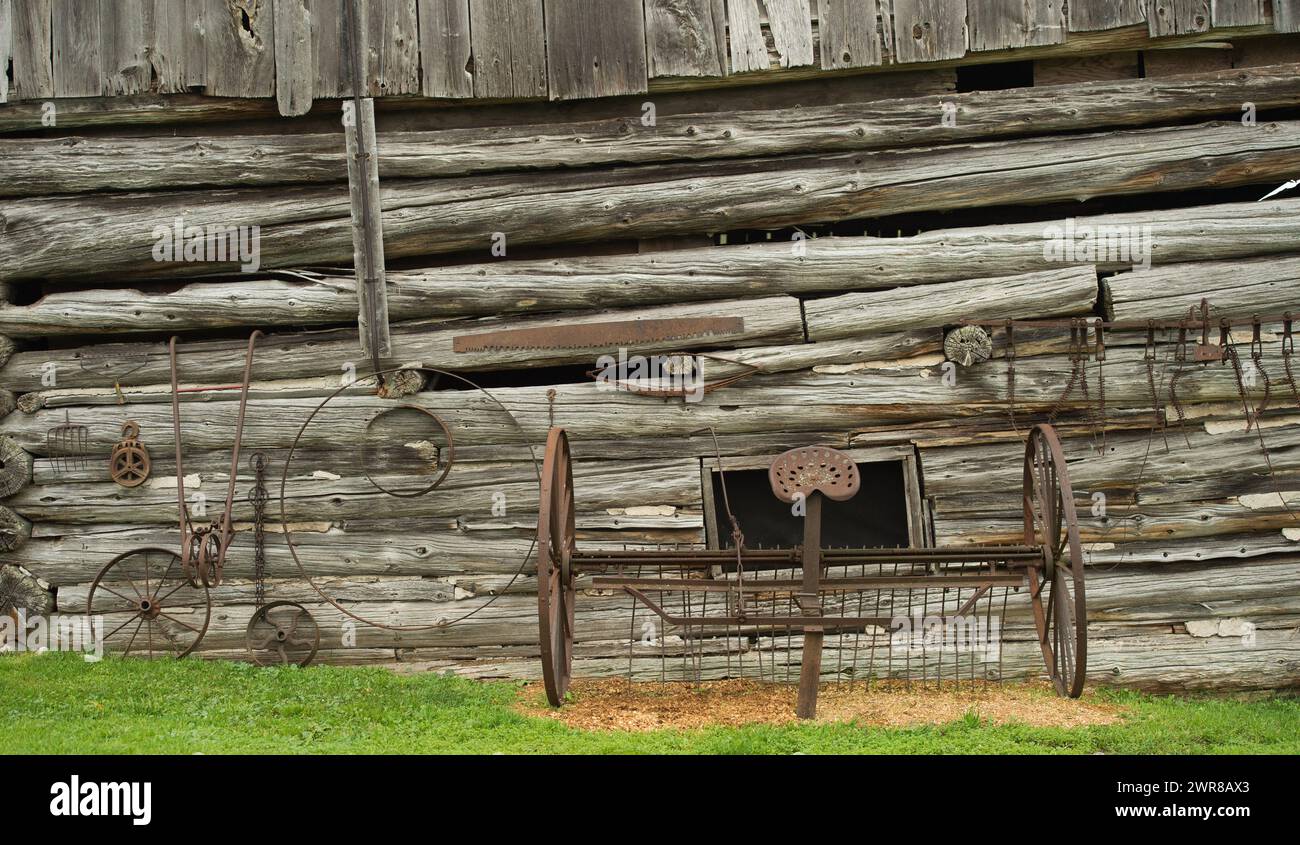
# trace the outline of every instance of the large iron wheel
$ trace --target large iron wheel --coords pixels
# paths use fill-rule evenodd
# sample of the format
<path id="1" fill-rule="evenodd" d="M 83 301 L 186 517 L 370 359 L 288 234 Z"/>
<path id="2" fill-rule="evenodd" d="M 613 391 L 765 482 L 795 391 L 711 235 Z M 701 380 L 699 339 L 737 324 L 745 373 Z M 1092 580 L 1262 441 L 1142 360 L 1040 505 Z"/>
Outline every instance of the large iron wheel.
<path id="1" fill-rule="evenodd" d="M 246 629 L 246 648 L 251 659 L 259 666 L 287 665 L 307 666 L 312 662 L 318 650 L 320 642 L 320 630 L 310 612 L 299 603 L 278 600 L 256 610 L 250 620 Z"/>
<path id="2" fill-rule="evenodd" d="M 539 636 L 544 682 L 548 700 L 554 706 L 561 706 L 571 680 L 575 591 L 571 560 L 575 545 L 574 503 L 570 453 L 566 433 L 556 426 L 548 435 L 540 487 L 537 538 L 539 621 Z"/>
<path id="3" fill-rule="evenodd" d="M 158 548 L 141 548 L 118 555 L 101 569 L 92 583 L 87 600 L 87 618 L 90 632 L 98 643 L 101 637 L 105 651 L 122 649 L 123 656 L 184 658 L 198 646 L 207 631 L 212 610 L 207 586 L 192 587 L 184 572 L 180 556 L 170 550 Z"/>
<path id="4" fill-rule="evenodd" d="M 1042 563 L 1029 568 L 1030 596 L 1038 639 L 1049 676 L 1059 695 L 1077 697 L 1082 693 L 1086 678 L 1087 626 L 1083 560 L 1077 517 L 1064 454 L 1054 428 L 1046 423 L 1032 428 L 1026 448 L 1023 480 L 1024 542 L 1042 549 Z"/>

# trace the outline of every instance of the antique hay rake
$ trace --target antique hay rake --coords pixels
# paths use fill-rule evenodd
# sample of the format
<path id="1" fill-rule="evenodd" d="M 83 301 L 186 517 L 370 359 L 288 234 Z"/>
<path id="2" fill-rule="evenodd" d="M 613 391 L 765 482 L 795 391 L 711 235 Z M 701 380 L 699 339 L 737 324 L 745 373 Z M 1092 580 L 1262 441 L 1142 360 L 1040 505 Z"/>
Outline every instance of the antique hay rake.
<path id="1" fill-rule="evenodd" d="M 571 677 L 578 578 L 584 591 L 606 591 L 630 599 L 634 624 L 638 606 L 682 637 L 697 679 L 707 636 L 759 641 L 784 635 L 792 655 L 795 635 L 801 635 L 797 715 L 814 717 L 825 644 L 834 637 L 838 656 L 831 675 L 896 675 L 893 654 L 877 663 L 875 652 L 879 640 L 895 642 L 916 619 L 946 631 L 973 619 L 1000 620 L 1010 592 L 1027 589 L 1038 643 L 1050 679 L 1059 695 L 1078 697 L 1086 676 L 1086 610 L 1082 553 L 1073 496 L 1060 443 L 1053 427 L 1043 423 L 1030 431 L 1024 454 L 1023 492 L 1024 544 L 928 548 L 825 548 L 821 541 L 823 500 L 844 501 L 857 494 L 862 482 L 852 458 L 836 449 L 816 446 L 793 449 L 775 458 L 768 471 L 773 495 L 803 512 L 803 543 L 788 549 L 749 549 L 728 504 L 734 549 L 580 550 L 576 547 L 571 457 L 565 430 L 550 429 L 542 471 L 537 539 L 540 648 L 545 689 L 551 705 L 562 705 Z M 765 668 L 762 652 L 758 653 L 759 677 L 779 679 L 774 656 Z M 943 678 L 943 649 L 936 677 Z M 930 657 L 922 650 L 922 674 Z M 843 666 L 846 652 L 852 655 L 847 672 Z M 865 668 L 858 656 L 869 651 Z M 784 667 L 788 681 L 793 658 Z M 969 671 L 976 674 L 972 651 Z"/>

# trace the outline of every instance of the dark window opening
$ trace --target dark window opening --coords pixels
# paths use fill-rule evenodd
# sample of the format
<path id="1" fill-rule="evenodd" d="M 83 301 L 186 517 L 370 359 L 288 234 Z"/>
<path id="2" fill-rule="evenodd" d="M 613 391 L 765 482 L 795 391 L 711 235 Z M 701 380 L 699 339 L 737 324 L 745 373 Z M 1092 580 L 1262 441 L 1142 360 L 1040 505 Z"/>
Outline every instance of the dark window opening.
<path id="1" fill-rule="evenodd" d="M 874 461 L 858 464 L 863 484 L 858 495 L 845 502 L 824 501 L 822 520 L 822 546 L 827 547 L 906 547 L 911 546 L 904 461 Z M 778 500 L 772 493 L 766 469 L 726 471 L 727 492 L 731 509 L 744 535 L 746 546 L 752 548 L 792 548 L 802 544 L 804 527 L 803 518 L 793 514 L 791 505 Z M 709 528 L 721 548 L 734 548 L 719 473 L 711 471 L 714 522 Z"/>
<path id="2" fill-rule="evenodd" d="M 977 91 L 1000 90 L 1034 87 L 1034 70 L 1032 61 L 1018 61 L 1014 62 L 961 66 L 956 69 L 956 84 L 958 93 Z"/>

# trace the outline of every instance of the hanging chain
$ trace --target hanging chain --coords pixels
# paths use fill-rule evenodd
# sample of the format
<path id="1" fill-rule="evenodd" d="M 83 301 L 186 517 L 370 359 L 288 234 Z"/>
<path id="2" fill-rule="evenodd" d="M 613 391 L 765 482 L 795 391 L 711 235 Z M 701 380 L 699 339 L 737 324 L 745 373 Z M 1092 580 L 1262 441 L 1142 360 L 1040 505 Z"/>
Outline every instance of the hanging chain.
<path id="1" fill-rule="evenodd" d="M 1007 349 L 1007 368 L 1006 372 L 1007 386 L 1007 401 L 1010 420 L 1013 430 L 1020 436 L 1015 414 L 1015 392 L 1016 384 L 1015 371 L 1016 349 L 1013 322 L 1007 319 L 1005 326 Z M 1297 404 L 1300 404 L 1300 397 L 1297 397 Z"/>
<path id="2" fill-rule="evenodd" d="M 1153 417 L 1152 430 L 1158 427 L 1161 431 L 1164 438 L 1166 452 L 1169 451 L 1168 442 L 1159 396 L 1156 386 L 1155 369 L 1156 353 L 1155 320 L 1147 320 L 1147 335 L 1144 356 L 1149 390 L 1152 402 Z"/>
<path id="3" fill-rule="evenodd" d="M 1184 320 L 1180 325 L 1174 358 L 1177 366 L 1169 381 L 1169 393 L 1170 403 L 1175 411 L 1179 428 L 1184 437 L 1186 445 L 1191 448 L 1190 440 L 1185 426 L 1186 414 L 1180 397 L 1177 392 L 1177 386 L 1179 381 L 1188 371 L 1186 367 L 1188 343 L 1188 320 Z"/>
<path id="4" fill-rule="evenodd" d="M 1100 444 L 1098 448 L 1099 453 L 1104 454 L 1106 450 L 1106 405 L 1104 365 L 1105 359 L 1105 330 L 1100 321 L 1098 321 L 1095 330 L 1095 349 L 1094 356 L 1097 362 L 1098 378 L 1098 406 L 1100 434 Z"/>
<path id="5" fill-rule="evenodd" d="M 258 452 L 252 456 L 251 462 L 255 473 L 255 482 L 248 494 L 248 499 L 252 505 L 254 516 L 254 562 L 255 606 L 259 609 L 263 607 L 265 602 L 265 572 L 266 568 L 265 547 L 265 508 L 269 499 L 266 484 L 268 462 L 264 453 Z"/>

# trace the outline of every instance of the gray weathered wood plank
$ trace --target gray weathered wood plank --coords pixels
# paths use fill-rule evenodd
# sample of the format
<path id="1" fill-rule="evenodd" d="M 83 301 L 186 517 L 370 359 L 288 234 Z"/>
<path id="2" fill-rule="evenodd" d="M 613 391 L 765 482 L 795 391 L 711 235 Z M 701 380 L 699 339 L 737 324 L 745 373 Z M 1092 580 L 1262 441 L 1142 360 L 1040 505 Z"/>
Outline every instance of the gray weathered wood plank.
<path id="1" fill-rule="evenodd" d="M 1212 0 L 1211 7 L 1213 27 L 1251 26 L 1265 23 L 1267 18 L 1265 11 L 1266 0 Z"/>
<path id="2" fill-rule="evenodd" d="M 94 97 L 104 93 L 101 62 L 100 0 L 53 0 L 51 7 L 54 97 Z"/>
<path id="3" fill-rule="evenodd" d="M 129 95 L 149 91 L 152 83 L 152 73 L 149 56 L 148 26 L 152 23 L 154 0 L 101 0 L 100 24 L 101 30 L 101 74 L 104 94 L 108 96 Z"/>
<path id="4" fill-rule="evenodd" d="M 1211 25 L 1210 0 L 1150 0 L 1147 11 L 1149 32 L 1152 37 L 1159 37 L 1208 31 Z"/>
<path id="5" fill-rule="evenodd" d="M 1146 0 L 1069 0 L 1068 5 L 1069 31 L 1073 32 L 1106 30 L 1129 26 L 1146 21 Z"/>
<path id="6" fill-rule="evenodd" d="M 811 21 L 812 17 L 809 0 L 764 0 L 768 21 L 780 67 L 786 68 L 812 65 L 814 60 L 813 39 Z"/>
<path id="7" fill-rule="evenodd" d="M 380 358 L 388 356 L 391 351 L 387 302 L 382 211 L 382 201 L 379 188 L 378 160 L 373 98 L 364 98 L 346 131 L 349 188 L 353 242 L 353 261 L 359 310 L 358 323 L 363 354 Z M 365 151 L 364 160 L 359 160 L 359 153 Z"/>
<path id="8" fill-rule="evenodd" d="M 1066 35 L 1064 0 L 981 0 L 968 4 L 968 20 L 970 47 L 972 51 L 999 50 L 1062 43 Z"/>
<path id="9" fill-rule="evenodd" d="M 469 0 L 418 0 L 420 63 L 423 75 L 422 90 L 425 97 L 453 98 L 473 98 L 473 73 L 471 69 L 471 49 Z"/>
<path id="10" fill-rule="evenodd" d="M 185 54 L 183 63 L 177 64 L 184 69 L 184 84 L 186 88 L 197 88 L 205 85 L 207 76 L 207 36 L 209 0 L 184 0 L 184 14 L 183 33 Z"/>
<path id="11" fill-rule="evenodd" d="M 653 77 L 713 77 L 726 75 L 727 69 L 725 30 L 725 8 L 723 0 L 645 0 L 645 20 L 648 76 Z"/>
<path id="12" fill-rule="evenodd" d="M 1300 32 L 1300 0 L 1272 0 L 1273 4 L 1274 26 L 1279 32 Z"/>
<path id="13" fill-rule="evenodd" d="M 883 56 L 881 28 L 879 20 L 880 0 L 818 0 L 818 15 L 821 67 L 825 69 L 835 69 L 881 65 Z"/>
<path id="14" fill-rule="evenodd" d="M 477 98 L 534 98 L 547 96 L 547 64 L 544 19 L 542 0 L 470 0 L 470 26 L 474 74 L 474 93 Z"/>
<path id="15" fill-rule="evenodd" d="M 959 0 L 893 0 L 894 60 L 899 63 L 928 62 L 961 58 L 967 52 L 966 1 Z"/>
<path id="16" fill-rule="evenodd" d="M 207 0 L 204 9 L 204 41 L 206 46 L 205 93 L 210 96 L 237 97 L 275 97 L 275 78 L 274 21 L 271 0 Z"/>
<path id="17" fill-rule="evenodd" d="M 347 84 L 349 73 L 347 59 L 349 52 L 344 29 L 344 0 L 308 0 L 311 30 L 311 46 L 314 69 L 313 92 L 315 97 L 324 98 L 338 97 L 351 88 Z"/>
<path id="18" fill-rule="evenodd" d="M 179 93 L 188 91 L 188 66 L 193 57 L 187 47 L 195 22 L 190 15 L 190 9 L 186 3 L 172 0 L 146 0 L 144 8 L 144 34 L 146 41 L 146 59 L 149 82 L 144 90 L 155 90 L 159 93 Z"/>
<path id="19" fill-rule="evenodd" d="M 560 100 L 643 93 L 648 89 L 643 7 L 641 0 L 603 0 L 597 3 L 586 0 L 548 0 L 545 9 L 545 26 L 550 98 Z"/>
<path id="20" fill-rule="evenodd" d="M 730 58 L 730 70 L 734 73 L 767 70 L 770 64 L 766 42 L 762 29 L 761 20 L 756 0 L 726 0 L 727 28 Z"/>
<path id="21" fill-rule="evenodd" d="M 9 63 L 12 52 L 13 19 L 12 14 L 12 0 L 0 0 L 0 105 L 8 102 L 10 85 L 9 76 Z"/>
<path id="22" fill-rule="evenodd" d="M 310 111 L 314 94 L 314 68 L 312 58 L 309 12 L 306 0 L 274 0 L 275 34 L 274 56 L 277 104 L 280 116 L 297 116 Z"/>
<path id="23" fill-rule="evenodd" d="M 393 96 L 420 93 L 419 62 L 419 37 L 416 0 L 373 0 L 366 4 L 368 33 L 367 43 L 369 52 L 367 77 L 370 96 Z"/>

